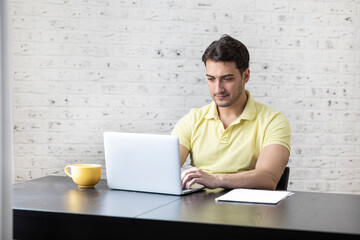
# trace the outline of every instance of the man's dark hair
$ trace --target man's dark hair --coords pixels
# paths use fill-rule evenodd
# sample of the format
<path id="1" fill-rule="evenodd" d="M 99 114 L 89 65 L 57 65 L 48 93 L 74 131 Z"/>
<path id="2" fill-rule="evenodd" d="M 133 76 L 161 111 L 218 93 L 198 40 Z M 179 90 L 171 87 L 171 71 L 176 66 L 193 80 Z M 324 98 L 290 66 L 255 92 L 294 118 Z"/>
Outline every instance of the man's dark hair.
<path id="1" fill-rule="evenodd" d="M 202 61 L 203 61 L 205 65 L 207 60 L 227 62 L 235 62 L 236 66 L 239 70 L 241 74 L 249 67 L 249 52 L 244 44 L 228 35 L 223 35 L 220 39 L 211 43 L 205 51 L 202 57 Z"/>

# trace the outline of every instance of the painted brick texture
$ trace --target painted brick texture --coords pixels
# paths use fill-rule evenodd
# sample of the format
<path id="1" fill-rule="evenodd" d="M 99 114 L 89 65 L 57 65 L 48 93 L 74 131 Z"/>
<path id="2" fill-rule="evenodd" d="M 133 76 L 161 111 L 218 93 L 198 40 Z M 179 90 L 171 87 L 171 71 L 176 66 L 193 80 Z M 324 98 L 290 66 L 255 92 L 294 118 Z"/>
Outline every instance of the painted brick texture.
<path id="1" fill-rule="evenodd" d="M 12 57 L 14 82 L 13 107 L 15 166 L 15 182 L 23 181 L 47 175 L 64 175 L 63 169 L 67 164 L 80 163 L 98 163 L 104 165 L 104 157 L 102 133 L 106 131 L 118 131 L 168 134 L 176 122 L 193 107 L 199 107 L 210 102 L 201 55 L 210 42 L 224 34 L 228 34 L 242 41 L 249 49 L 251 57 L 251 77 L 247 87 L 256 100 L 283 112 L 290 121 L 292 130 L 291 170 L 289 190 L 360 193 L 360 0 L 295 1 L 291 0 L 153 0 L 12 0 L 11 4 L 13 51 Z M 106 168 L 102 175 L 106 178 Z"/>

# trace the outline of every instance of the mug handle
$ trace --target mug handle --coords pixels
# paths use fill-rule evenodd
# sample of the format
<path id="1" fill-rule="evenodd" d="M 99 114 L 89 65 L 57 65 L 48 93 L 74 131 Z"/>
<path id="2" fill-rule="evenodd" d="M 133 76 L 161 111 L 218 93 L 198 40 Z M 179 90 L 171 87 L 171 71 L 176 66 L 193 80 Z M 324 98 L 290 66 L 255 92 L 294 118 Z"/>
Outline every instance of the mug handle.
<path id="1" fill-rule="evenodd" d="M 71 178 L 72 178 L 72 176 L 68 170 L 70 168 L 71 170 L 71 165 L 67 165 L 64 170 L 67 175 Z"/>

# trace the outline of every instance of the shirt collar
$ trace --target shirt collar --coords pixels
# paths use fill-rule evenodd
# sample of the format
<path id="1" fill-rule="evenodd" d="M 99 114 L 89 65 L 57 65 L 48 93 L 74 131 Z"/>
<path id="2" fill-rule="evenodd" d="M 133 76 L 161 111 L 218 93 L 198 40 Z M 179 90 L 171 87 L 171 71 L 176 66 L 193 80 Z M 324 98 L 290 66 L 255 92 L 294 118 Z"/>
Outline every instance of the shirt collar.
<path id="1" fill-rule="evenodd" d="M 213 101 L 210 105 L 208 112 L 204 117 L 204 118 L 208 119 L 212 119 L 219 120 L 219 114 L 218 116 L 217 106 L 215 102 Z"/>
<path id="2" fill-rule="evenodd" d="M 248 97 L 248 98 L 247 102 L 243 111 L 239 118 L 240 119 L 249 120 L 253 120 L 256 116 L 256 103 L 254 99 L 251 96 L 250 92 L 247 90 L 246 89 L 246 93 Z"/>
<path id="3" fill-rule="evenodd" d="M 245 120 L 251 120 L 255 118 L 256 114 L 256 106 L 255 101 L 251 96 L 249 91 L 247 90 L 245 90 L 248 97 L 247 102 L 243 111 L 239 118 L 232 123 L 234 124 L 239 123 L 242 119 Z M 217 106 L 215 102 L 212 102 L 210 105 L 208 112 L 204 117 L 204 118 L 208 119 L 212 119 L 219 120 L 219 114 L 218 116 Z"/>

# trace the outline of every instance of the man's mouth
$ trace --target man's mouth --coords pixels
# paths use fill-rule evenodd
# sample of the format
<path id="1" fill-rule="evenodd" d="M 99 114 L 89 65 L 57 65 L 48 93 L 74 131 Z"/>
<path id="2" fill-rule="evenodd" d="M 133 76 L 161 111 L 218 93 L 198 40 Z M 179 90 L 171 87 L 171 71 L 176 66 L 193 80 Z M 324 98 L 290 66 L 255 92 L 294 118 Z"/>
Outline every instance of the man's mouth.
<path id="1" fill-rule="evenodd" d="M 215 94 L 215 97 L 220 100 L 222 100 L 229 96 L 228 94 Z"/>

